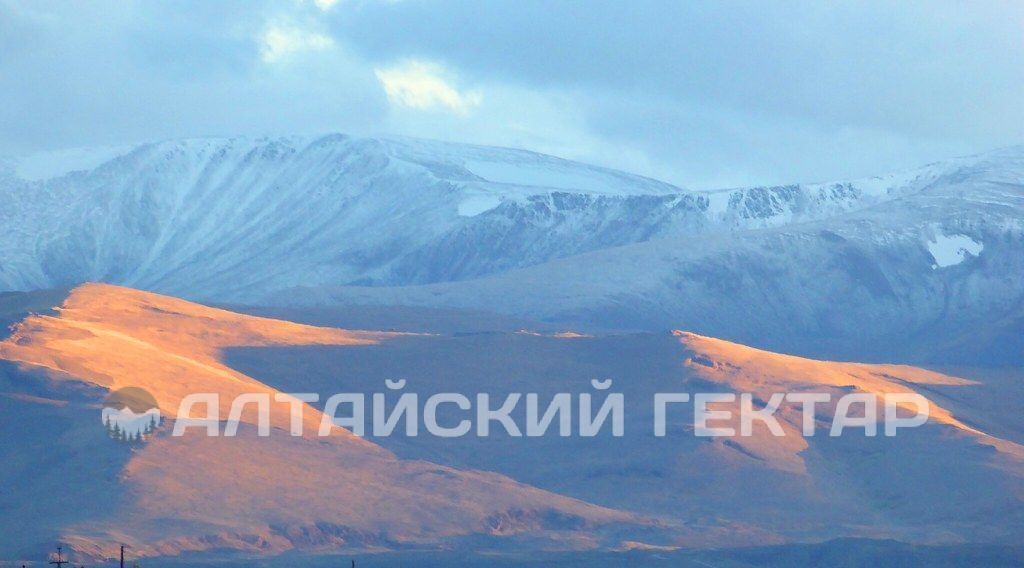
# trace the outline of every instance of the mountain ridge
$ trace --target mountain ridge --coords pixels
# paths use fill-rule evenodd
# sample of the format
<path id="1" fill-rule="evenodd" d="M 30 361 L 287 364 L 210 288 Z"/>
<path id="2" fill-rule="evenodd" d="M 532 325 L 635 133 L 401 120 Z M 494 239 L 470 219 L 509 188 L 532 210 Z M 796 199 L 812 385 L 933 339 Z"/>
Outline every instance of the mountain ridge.
<path id="1" fill-rule="evenodd" d="M 525 151 L 404 139 L 357 139 L 338 134 L 318 138 L 194 139 L 146 144 L 91 168 L 41 180 L 22 180 L 13 166 L 0 186 L 0 198 L 10 204 L 8 242 L 23 239 L 22 216 L 65 217 L 65 238 L 6 247 L 8 264 L 0 267 L 0 281 L 9 289 L 45 288 L 99 279 L 222 300 L 240 300 L 229 284 L 183 289 L 175 281 L 176 271 L 189 271 L 217 284 L 216 268 L 234 260 L 215 240 L 233 237 L 216 226 L 263 240 L 301 233 L 304 238 L 288 244 L 309 255 L 314 245 L 337 248 L 346 239 L 359 239 L 387 214 L 390 232 L 364 238 L 370 250 L 359 254 L 341 247 L 340 256 L 318 258 L 319 267 L 299 264 L 299 270 L 329 270 L 336 285 L 362 282 L 397 285 L 459 280 L 536 264 L 584 252 L 667 236 L 781 225 L 798 218 L 816 219 L 858 207 L 857 202 L 890 198 L 894 187 L 907 185 L 907 180 L 879 178 L 857 182 L 779 186 L 705 192 L 686 191 L 651 179 Z M 275 247 L 261 249 L 234 239 L 234 249 L 244 249 L 251 267 Z M 41 254 L 36 266 L 10 267 L 14 259 L 26 260 L 26 254 Z M 265 282 L 269 274 L 249 285 L 267 293 L 269 286 L 288 287 Z M 26 200 L 50 199 L 49 207 L 30 207 Z M 400 224 L 415 218 L 416 233 L 404 232 Z M 928 167 L 910 177 L 925 180 L 935 175 Z M 105 212 L 109 220 L 90 218 L 97 208 Z M 487 242 L 500 238 L 504 246 L 488 250 Z M 285 214 L 286 222 L 267 216 L 273 212 Z M 88 204 L 73 205 L 73 199 L 88 199 Z"/>
<path id="2" fill-rule="evenodd" d="M 1024 314 L 1024 292 L 1011 282 L 1024 277 L 1024 190 L 1024 146 L 939 162 L 905 173 L 855 181 L 695 192 L 640 177 L 523 151 L 405 139 L 383 140 L 331 135 L 323 137 L 201 139 L 145 145 L 94 168 L 36 181 L 19 178 L 9 162 L 0 183 L 0 290 L 20 290 L 72 286 L 84 281 L 106 281 L 208 302 L 262 305 L 344 303 L 484 309 L 518 317 L 624 329 L 666 329 L 680 325 L 720 337 L 785 350 L 804 344 L 809 355 L 891 359 L 901 352 L 924 360 L 945 355 L 927 348 L 928 342 L 948 344 L 943 351 L 971 360 L 993 355 L 963 344 L 973 322 L 1007 320 L 996 332 L 1009 341 Z M 1012 363 L 1023 356 L 1004 349 L 994 357 Z M 865 309 L 874 327 L 854 329 Z M 909 332 L 910 343 L 892 341 Z M 777 314 L 788 314 L 776 329 Z"/>

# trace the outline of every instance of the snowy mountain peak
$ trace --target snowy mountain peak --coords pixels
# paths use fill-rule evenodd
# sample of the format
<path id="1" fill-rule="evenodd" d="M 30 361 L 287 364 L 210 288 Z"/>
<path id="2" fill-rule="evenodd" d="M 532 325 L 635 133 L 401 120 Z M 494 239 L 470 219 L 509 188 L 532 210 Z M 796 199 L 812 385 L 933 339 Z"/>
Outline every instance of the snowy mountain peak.
<path id="1" fill-rule="evenodd" d="M 237 160 L 256 159 L 285 159 L 306 154 L 317 154 L 321 156 L 359 154 L 368 157 L 386 158 L 397 167 L 409 166 L 427 171 L 441 179 L 469 183 L 499 194 L 528 194 L 556 191 L 608 195 L 652 195 L 681 193 L 682 189 L 660 181 L 525 150 L 462 144 L 403 137 L 360 138 L 335 133 L 319 136 L 196 138 L 166 141 L 135 146 L 79 148 L 39 153 L 7 160 L 15 176 L 26 181 L 41 181 L 61 177 L 74 172 L 90 171 L 118 159 L 144 156 L 169 158 L 178 153 L 185 153 L 199 160 L 231 157 Z"/>
<path id="2" fill-rule="evenodd" d="M 526 151 L 402 138 L 361 138 L 332 134 L 324 136 L 201 138 L 160 142 L 133 147 L 59 152 L 6 161 L 0 179 L 0 290 L 56 287 L 87 281 L 105 281 L 198 298 L 237 301 L 255 300 L 288 288 L 353 285 L 390 286 L 458 281 L 507 272 L 585 253 L 650 241 L 732 233 L 829 219 L 909 196 L 963 186 L 963 180 L 993 180 L 1008 183 L 1021 177 L 1022 152 L 1010 150 L 932 165 L 909 173 L 857 181 L 693 192 L 647 178 Z M 972 187 L 972 195 L 983 201 L 1014 199 L 1013 190 Z"/>

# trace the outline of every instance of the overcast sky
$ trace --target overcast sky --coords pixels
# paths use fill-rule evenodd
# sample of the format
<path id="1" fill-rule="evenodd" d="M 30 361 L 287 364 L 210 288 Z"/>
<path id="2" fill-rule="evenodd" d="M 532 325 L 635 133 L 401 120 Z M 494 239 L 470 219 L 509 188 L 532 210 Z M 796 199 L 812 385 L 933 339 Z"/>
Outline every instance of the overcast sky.
<path id="1" fill-rule="evenodd" d="M 1024 2 L 695 2 L 504 0 L 286 0 L 282 1 L 58 2 L 0 0 L 0 154 L 17 154 L 76 146 L 115 145 L 170 138 L 215 135 L 315 133 L 394 134 L 526 148 L 636 172 L 695 188 L 840 179 L 879 174 L 953 156 L 1024 142 Z"/>

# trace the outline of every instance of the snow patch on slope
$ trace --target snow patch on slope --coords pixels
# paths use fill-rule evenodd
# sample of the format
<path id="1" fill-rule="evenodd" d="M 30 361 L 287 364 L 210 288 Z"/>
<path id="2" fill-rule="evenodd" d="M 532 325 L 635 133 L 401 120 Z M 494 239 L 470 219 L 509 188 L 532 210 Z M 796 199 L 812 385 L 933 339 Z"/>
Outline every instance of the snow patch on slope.
<path id="1" fill-rule="evenodd" d="M 734 192 L 731 190 L 719 190 L 705 193 L 709 202 L 707 213 L 712 217 L 717 218 L 725 214 L 728 210 L 730 201 Z"/>
<path id="2" fill-rule="evenodd" d="M 944 235 L 940 233 L 932 240 L 927 243 L 928 249 L 935 261 L 932 269 L 944 268 L 960 264 L 969 256 L 978 256 L 984 248 L 983 243 L 976 241 L 970 237 L 962 234 Z"/>

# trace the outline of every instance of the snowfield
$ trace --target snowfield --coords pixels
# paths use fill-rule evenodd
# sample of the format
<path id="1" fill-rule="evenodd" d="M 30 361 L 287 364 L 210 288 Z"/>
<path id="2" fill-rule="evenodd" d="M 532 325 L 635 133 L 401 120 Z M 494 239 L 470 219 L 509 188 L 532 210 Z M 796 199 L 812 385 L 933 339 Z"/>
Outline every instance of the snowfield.
<path id="1" fill-rule="evenodd" d="M 978 256 L 984 249 L 984 245 L 972 239 L 968 235 L 957 234 L 953 235 L 938 235 L 927 244 L 929 252 L 935 260 L 934 268 L 944 268 L 961 264 L 967 257 Z"/>

